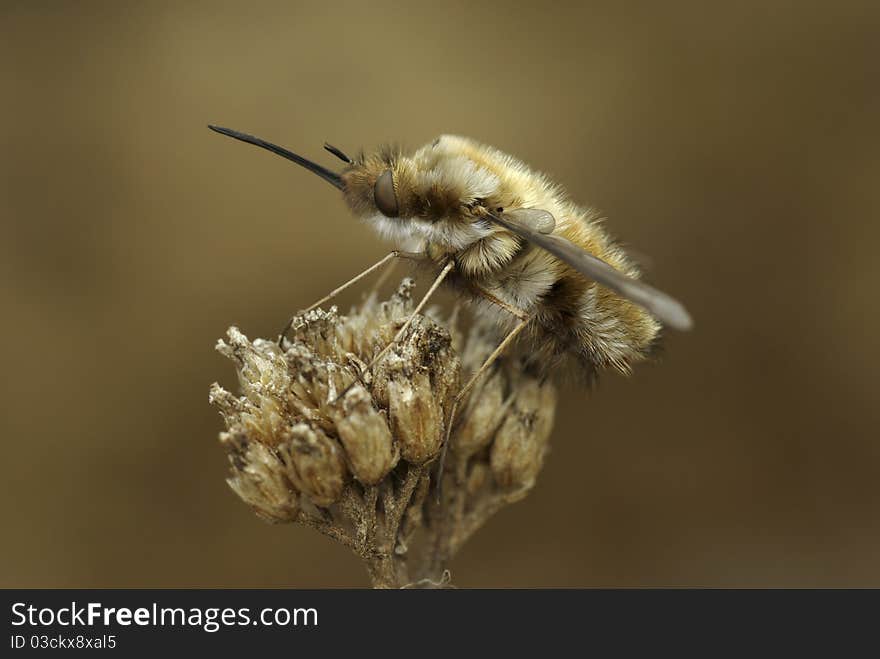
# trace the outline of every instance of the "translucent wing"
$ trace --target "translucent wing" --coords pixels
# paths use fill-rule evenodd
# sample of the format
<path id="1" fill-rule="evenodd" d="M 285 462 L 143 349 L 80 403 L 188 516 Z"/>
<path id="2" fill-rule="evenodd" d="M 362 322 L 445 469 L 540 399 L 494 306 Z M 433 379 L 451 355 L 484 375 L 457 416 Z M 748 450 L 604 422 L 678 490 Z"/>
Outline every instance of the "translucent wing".
<path id="1" fill-rule="evenodd" d="M 545 233 L 534 227 L 535 221 L 522 221 L 519 216 L 519 211 L 505 211 L 500 214 L 490 213 L 489 217 L 498 224 L 552 254 L 584 275 L 644 308 L 664 324 L 679 330 L 689 330 L 693 323 L 690 315 L 681 303 L 670 296 L 640 281 L 627 276 L 600 259 L 590 254 L 561 236 Z"/>
<path id="2" fill-rule="evenodd" d="M 555 219 L 552 214 L 547 211 L 541 209 L 527 208 L 519 208 L 503 212 L 504 217 L 510 221 L 518 224 L 530 230 L 538 232 L 542 234 L 551 234 L 555 228 Z"/>

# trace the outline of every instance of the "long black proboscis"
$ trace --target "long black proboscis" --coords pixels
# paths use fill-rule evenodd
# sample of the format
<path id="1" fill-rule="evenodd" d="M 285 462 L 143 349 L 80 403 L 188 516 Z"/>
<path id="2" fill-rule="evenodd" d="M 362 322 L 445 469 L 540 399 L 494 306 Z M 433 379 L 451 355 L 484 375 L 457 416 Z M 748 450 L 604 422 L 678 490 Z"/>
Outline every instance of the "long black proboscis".
<path id="1" fill-rule="evenodd" d="M 230 129 L 213 125 L 208 125 L 211 130 L 227 136 L 265 149 L 296 163 L 314 173 L 340 190 L 344 188 L 340 175 L 286 149 L 254 136 Z"/>

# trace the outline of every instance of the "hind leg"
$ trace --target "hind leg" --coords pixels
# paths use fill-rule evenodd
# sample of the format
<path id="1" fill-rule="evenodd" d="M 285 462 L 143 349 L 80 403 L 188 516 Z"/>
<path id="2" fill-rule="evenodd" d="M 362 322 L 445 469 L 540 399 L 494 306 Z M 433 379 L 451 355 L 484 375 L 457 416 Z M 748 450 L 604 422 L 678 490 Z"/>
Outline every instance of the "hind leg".
<path id="1" fill-rule="evenodd" d="M 516 309 L 521 314 L 520 321 L 504 338 L 454 398 L 446 428 L 446 434 L 438 463 L 437 476 L 437 495 L 438 501 L 440 496 L 440 487 L 447 453 L 451 437 L 452 430 L 459 405 L 476 383 L 491 367 L 494 363 L 514 341 L 519 333 L 527 326 L 531 319 L 526 313 Z"/>
<path id="2" fill-rule="evenodd" d="M 281 348 L 283 341 L 291 327 L 293 322 L 298 315 L 305 313 L 314 309 L 329 301 L 348 288 L 374 272 L 386 264 L 397 258 L 404 258 L 416 260 L 421 260 L 426 257 L 423 253 L 394 250 L 388 254 L 379 261 L 335 289 L 319 300 L 308 307 L 293 314 L 287 322 L 279 335 L 278 344 Z"/>

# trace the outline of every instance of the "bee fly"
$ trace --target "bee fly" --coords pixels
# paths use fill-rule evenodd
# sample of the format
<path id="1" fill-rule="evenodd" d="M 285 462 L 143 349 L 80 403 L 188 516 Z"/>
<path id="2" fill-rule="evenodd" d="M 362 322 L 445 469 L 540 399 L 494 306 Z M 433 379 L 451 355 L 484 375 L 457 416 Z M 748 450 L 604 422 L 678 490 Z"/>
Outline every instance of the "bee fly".
<path id="1" fill-rule="evenodd" d="M 483 374 L 520 333 L 526 332 L 534 362 L 551 367 L 569 361 L 589 375 L 607 366 L 628 374 L 633 363 L 645 358 L 661 332 L 661 323 L 682 331 L 692 327 L 691 316 L 677 300 L 639 280 L 639 268 L 601 227 L 596 212 L 568 201 L 560 187 L 516 159 L 493 148 L 462 137 L 444 135 L 410 155 L 388 148 L 352 159 L 328 144 L 325 148 L 345 163 L 339 174 L 294 153 L 256 137 L 212 125 L 214 131 L 263 148 L 303 166 L 340 190 L 351 211 L 387 238 L 410 251 L 395 250 L 308 308 L 315 308 L 396 258 L 417 259 L 433 267 L 437 277 L 393 340 L 367 366 L 369 371 L 401 337 L 444 280 L 492 313 L 507 330 L 503 340 L 456 396 L 447 428 L 447 439 L 459 403 Z M 283 341 L 289 322 L 278 341 Z"/>

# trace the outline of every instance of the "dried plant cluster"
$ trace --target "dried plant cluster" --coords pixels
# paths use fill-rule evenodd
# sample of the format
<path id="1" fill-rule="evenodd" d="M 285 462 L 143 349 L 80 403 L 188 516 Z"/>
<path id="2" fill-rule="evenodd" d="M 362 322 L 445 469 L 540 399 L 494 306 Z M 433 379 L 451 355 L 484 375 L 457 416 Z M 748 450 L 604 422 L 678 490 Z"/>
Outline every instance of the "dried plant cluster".
<path id="1" fill-rule="evenodd" d="M 446 322 L 419 315 L 405 336 L 370 373 L 364 367 L 388 343 L 412 311 L 412 280 L 405 280 L 387 302 L 372 297 L 348 315 L 319 309 L 298 316 L 282 349 L 272 340 L 250 340 L 234 326 L 216 348 L 236 364 L 241 392 L 239 397 L 214 383 L 209 398 L 220 410 L 228 429 L 219 438 L 231 461 L 230 487 L 262 518 L 271 522 L 297 522 L 316 529 L 349 547 L 365 562 L 374 587 L 448 586 L 447 563 L 476 530 L 500 508 L 521 498 L 533 487 L 545 454 L 554 415 L 556 395 L 553 385 L 532 374 L 517 357 L 501 359 L 474 389 L 456 417 L 439 491 L 437 469 L 452 402 L 464 374 L 472 373 L 498 344 L 493 329 L 477 321 L 465 336 L 454 319 Z M 336 396 L 353 384 L 340 400 Z"/>

